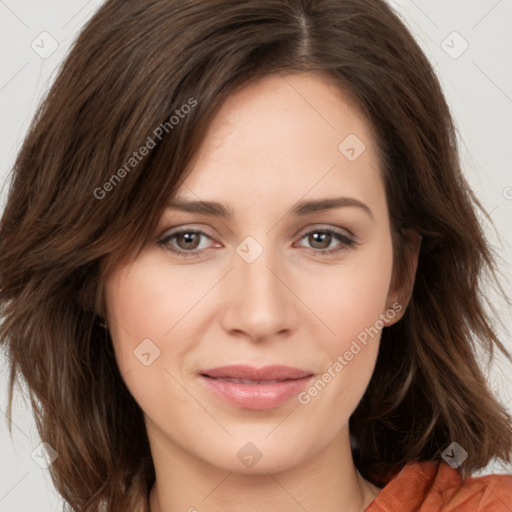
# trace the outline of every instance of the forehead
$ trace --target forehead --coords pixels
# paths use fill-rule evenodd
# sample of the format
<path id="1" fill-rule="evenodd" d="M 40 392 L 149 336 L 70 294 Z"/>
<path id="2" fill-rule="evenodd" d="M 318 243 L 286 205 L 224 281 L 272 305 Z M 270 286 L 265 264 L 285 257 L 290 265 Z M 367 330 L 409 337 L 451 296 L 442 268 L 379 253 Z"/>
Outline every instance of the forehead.
<path id="1" fill-rule="evenodd" d="M 368 201 L 377 199 L 383 192 L 376 147 L 372 139 L 371 127 L 353 102 L 327 78 L 313 73 L 296 73 L 285 75 L 271 75 L 234 93 L 226 100 L 211 124 L 195 159 L 194 164 L 177 195 L 191 199 L 225 199 L 231 196 L 234 201 L 276 198 L 277 193 L 281 202 L 296 202 L 304 196 L 313 197 L 333 196 L 337 192 L 364 197 Z"/>

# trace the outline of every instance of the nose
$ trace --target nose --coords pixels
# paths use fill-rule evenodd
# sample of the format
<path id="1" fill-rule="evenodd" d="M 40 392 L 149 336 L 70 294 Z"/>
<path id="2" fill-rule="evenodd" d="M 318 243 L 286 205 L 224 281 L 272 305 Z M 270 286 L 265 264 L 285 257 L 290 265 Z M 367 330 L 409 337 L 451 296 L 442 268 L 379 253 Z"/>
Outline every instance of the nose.
<path id="1" fill-rule="evenodd" d="M 235 253 L 233 263 L 234 267 L 227 277 L 225 284 L 225 301 L 222 318 L 223 328 L 232 335 L 244 336 L 256 342 L 264 341 L 278 335 L 283 336 L 289 335 L 296 327 L 301 303 L 294 294 L 292 273 L 287 268 L 283 259 L 276 256 L 275 251 L 265 249 L 254 261 L 249 262 Z"/>

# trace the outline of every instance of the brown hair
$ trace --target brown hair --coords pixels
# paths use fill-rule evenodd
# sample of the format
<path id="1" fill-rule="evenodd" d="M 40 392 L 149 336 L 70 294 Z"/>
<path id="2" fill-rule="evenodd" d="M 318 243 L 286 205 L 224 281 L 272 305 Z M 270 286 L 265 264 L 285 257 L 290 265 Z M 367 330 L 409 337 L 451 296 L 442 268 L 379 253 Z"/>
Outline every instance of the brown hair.
<path id="1" fill-rule="evenodd" d="M 10 364 L 9 415 L 15 378 L 26 379 L 39 435 L 59 453 L 50 470 L 57 491 L 77 511 L 148 510 L 148 497 L 155 475 L 141 409 L 127 390 L 116 363 L 109 333 L 99 325 L 106 312 L 102 287 L 109 270 L 129 255 L 135 255 L 148 242 L 167 198 L 180 186 L 210 123 L 226 97 L 239 88 L 272 73 L 315 72 L 327 77 L 352 99 L 375 131 L 389 206 L 395 270 L 399 283 L 405 280 L 404 230 L 413 229 L 423 237 L 412 297 L 402 320 L 383 330 L 377 364 L 366 393 L 349 421 L 355 464 L 364 477 L 379 485 L 411 460 L 434 460 L 454 440 L 469 452 L 463 467 L 466 474 L 483 467 L 494 457 L 511 461 L 512 419 L 490 391 L 476 357 L 477 346 L 492 355 L 494 345 L 508 355 L 496 334 L 482 286 L 488 276 L 503 294 L 496 275 L 495 255 L 486 241 L 476 215 L 477 208 L 485 213 L 460 171 L 454 126 L 438 80 L 426 57 L 401 21 L 382 0 L 109 0 L 100 8 L 81 33 L 35 118 L 17 158 L 0 227 L 0 301 L 3 317 L 0 341 L 7 348 Z M 131 161 L 133 153 L 152 139 L 154 146 L 145 157 Z"/>

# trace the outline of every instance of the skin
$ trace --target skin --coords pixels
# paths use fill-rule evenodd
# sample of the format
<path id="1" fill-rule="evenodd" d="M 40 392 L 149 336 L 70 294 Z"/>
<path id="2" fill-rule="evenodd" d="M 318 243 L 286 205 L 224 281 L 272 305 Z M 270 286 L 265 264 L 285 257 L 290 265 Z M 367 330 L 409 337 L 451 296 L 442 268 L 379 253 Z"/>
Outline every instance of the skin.
<path id="1" fill-rule="evenodd" d="M 303 73 L 268 77 L 231 95 L 218 113 L 178 194 L 182 199 L 219 201 L 234 210 L 232 220 L 169 209 L 164 212 L 152 240 L 136 260 L 118 266 L 106 281 L 107 318 L 119 367 L 127 386 L 144 413 L 157 479 L 150 496 L 151 512 L 205 511 L 226 512 L 363 511 L 380 491 L 357 472 L 351 455 L 348 421 L 370 381 L 377 357 L 380 332 L 314 397 L 305 405 L 295 398 L 278 407 L 266 410 L 247 410 L 227 404 L 207 390 L 196 374 L 198 370 L 230 364 L 248 363 L 256 367 L 279 363 L 309 370 L 319 377 L 347 350 L 360 333 L 386 315 L 385 325 L 391 325 L 402 317 L 411 291 L 393 287 L 393 264 L 390 225 L 383 180 L 369 125 L 347 97 L 319 74 Z M 340 207 L 299 217 L 288 214 L 298 201 L 350 195 L 365 203 L 373 212 L 373 219 L 361 207 Z M 180 227 L 207 232 L 196 244 L 180 235 L 166 245 L 183 252 L 195 252 L 195 257 L 181 258 L 157 242 Z M 350 134 L 356 134 L 367 148 L 352 162 L 337 147 Z M 161 353 L 148 367 L 141 363 L 133 352 L 148 337 Z M 250 264 L 235 251 L 249 235 L 264 251 Z M 249 442 L 256 446 L 262 458 L 249 468 L 236 455 Z M 351 236 L 358 244 L 349 247 L 335 237 L 317 238 L 329 227 Z M 419 241 L 411 239 L 410 262 L 413 273 L 416 269 Z M 397 300 L 403 308 L 390 319 L 386 313 Z M 336 253 L 319 255 L 319 249 L 344 248 Z"/>

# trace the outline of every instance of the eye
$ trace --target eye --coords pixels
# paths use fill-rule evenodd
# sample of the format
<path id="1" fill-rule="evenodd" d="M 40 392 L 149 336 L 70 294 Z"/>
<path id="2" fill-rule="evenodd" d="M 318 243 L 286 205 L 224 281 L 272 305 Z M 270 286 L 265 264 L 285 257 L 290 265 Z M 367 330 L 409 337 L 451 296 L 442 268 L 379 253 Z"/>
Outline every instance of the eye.
<path id="1" fill-rule="evenodd" d="M 195 257 L 199 256 L 197 250 L 203 250 L 206 248 L 200 247 L 201 237 L 211 238 L 208 234 L 200 230 L 190 229 L 183 229 L 171 233 L 159 241 L 158 244 L 166 249 L 179 256 L 184 258 L 191 257 Z"/>
<path id="2" fill-rule="evenodd" d="M 201 244 L 203 238 L 212 240 L 212 237 L 203 231 L 189 228 L 185 228 L 173 232 L 158 241 L 158 245 L 173 253 L 180 257 L 187 258 L 199 257 L 204 250 L 209 249 Z M 311 231 L 302 236 L 300 240 L 306 239 L 313 247 L 307 248 L 308 252 L 314 255 L 325 255 L 337 253 L 355 246 L 357 242 L 344 233 L 331 228 L 324 228 Z M 336 240 L 338 244 L 330 245 Z"/>
<path id="3" fill-rule="evenodd" d="M 330 228 L 324 228 L 311 231 L 302 236 L 301 240 L 307 238 L 308 243 L 312 244 L 312 250 L 307 251 L 315 255 L 325 255 L 337 253 L 348 249 L 356 245 L 357 242 L 344 233 Z M 331 246 L 331 242 L 335 242 L 338 241 L 338 245 Z"/>

